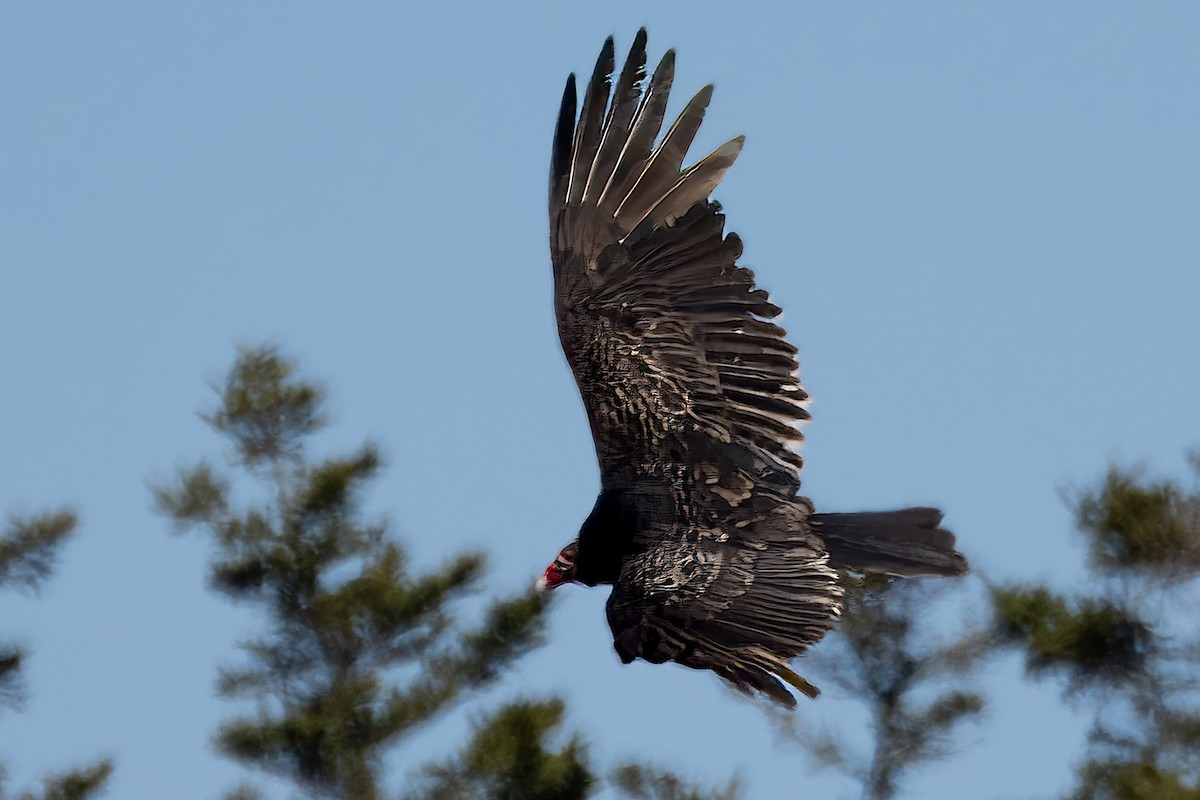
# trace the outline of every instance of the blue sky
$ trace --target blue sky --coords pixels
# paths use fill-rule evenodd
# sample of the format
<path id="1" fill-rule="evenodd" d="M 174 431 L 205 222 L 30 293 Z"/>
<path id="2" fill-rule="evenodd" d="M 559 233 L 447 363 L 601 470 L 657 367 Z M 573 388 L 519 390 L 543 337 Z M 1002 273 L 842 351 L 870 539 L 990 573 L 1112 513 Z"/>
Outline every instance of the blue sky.
<path id="1" fill-rule="evenodd" d="M 204 591 L 205 542 L 172 536 L 151 509 L 145 483 L 221 446 L 197 417 L 238 344 L 275 340 L 329 386 L 335 425 L 321 445 L 348 449 L 368 436 L 382 445 L 391 465 L 370 498 L 427 567 L 468 546 L 493 554 L 490 588 L 503 592 L 530 582 L 575 531 L 593 501 L 597 475 L 585 419 L 553 332 L 544 197 L 552 125 L 567 72 L 587 73 L 606 34 L 623 50 L 645 24 L 653 60 L 668 46 L 679 52 L 674 106 L 709 81 L 717 91 L 694 153 L 744 133 L 748 145 L 716 195 L 746 245 L 744 259 L 781 306 L 812 397 L 804 490 L 829 511 L 937 503 L 976 566 L 996 579 L 1079 578 L 1081 562 L 1059 490 L 1093 480 L 1110 460 L 1142 461 L 1156 474 L 1183 475 L 1182 451 L 1196 442 L 1200 277 L 1200 6 L 1180 3 L 494 3 L 444 1 L 412 11 L 399 2 L 3 3 L 0 14 L 0 511 L 73 504 L 83 520 L 55 578 L 39 599 L 0 595 L 1 633 L 31 646 L 28 708 L 1 720 L 0 753 L 18 787 L 51 769 L 114 755 L 113 797 L 216 797 L 243 773 L 211 752 L 209 736 L 235 709 L 212 696 L 215 673 L 256 620 Z M 855 795 L 851 782 L 813 772 L 802 755 L 776 743 L 760 708 L 729 695 L 710 674 L 617 662 L 603 617 L 603 592 L 566 589 L 553 617 L 553 643 L 527 659 L 498 692 L 562 693 L 602 759 L 646 755 L 712 781 L 739 771 L 752 797 Z M 1068 782 L 1087 716 L 1060 709 L 1053 689 L 1022 687 L 1012 658 L 986 671 L 992 711 L 959 758 L 913 776 L 910 796 L 977 798 L 1044 796 Z M 454 745 L 468 721 L 458 713 L 397 755 L 400 764 Z M 799 707 L 807 719 L 866 723 L 833 697 Z"/>

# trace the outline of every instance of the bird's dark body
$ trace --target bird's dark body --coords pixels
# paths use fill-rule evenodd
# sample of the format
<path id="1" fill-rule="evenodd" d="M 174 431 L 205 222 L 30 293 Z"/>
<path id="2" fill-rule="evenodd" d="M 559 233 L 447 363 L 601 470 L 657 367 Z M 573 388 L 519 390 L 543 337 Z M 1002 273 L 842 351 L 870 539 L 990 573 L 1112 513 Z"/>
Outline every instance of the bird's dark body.
<path id="1" fill-rule="evenodd" d="M 591 585 L 612 584 L 607 613 L 619 657 L 711 669 L 744 691 L 760 690 L 781 703 L 795 702 L 778 678 L 811 695 L 817 691 L 788 667 L 788 661 L 821 638 L 841 611 L 837 567 L 912 575 L 962 574 L 967 566 L 935 509 L 853 514 L 814 514 L 811 502 L 800 494 L 797 422 L 807 419 L 794 348 L 772 319 L 780 313 L 748 269 L 737 264 L 742 241 L 724 231 L 725 217 L 709 196 L 742 147 L 739 136 L 686 170 L 680 167 L 711 96 L 711 86 L 700 90 L 657 144 L 675 61 L 669 51 L 643 89 L 646 33 L 641 31 L 608 102 L 614 62 L 611 38 L 600 55 L 577 119 L 574 75 L 568 82 L 556 131 L 550 178 L 550 236 L 559 337 L 583 398 L 601 467 L 601 494 L 574 542 L 546 574 Z"/>
<path id="2" fill-rule="evenodd" d="M 576 576 L 578 581 L 589 586 L 614 583 L 617 579 L 622 565 L 626 557 L 633 554 L 636 546 L 639 516 L 642 510 L 635 496 L 622 490 L 610 490 L 600 494 L 593 509 L 581 527 L 578 538 L 579 548 Z"/>

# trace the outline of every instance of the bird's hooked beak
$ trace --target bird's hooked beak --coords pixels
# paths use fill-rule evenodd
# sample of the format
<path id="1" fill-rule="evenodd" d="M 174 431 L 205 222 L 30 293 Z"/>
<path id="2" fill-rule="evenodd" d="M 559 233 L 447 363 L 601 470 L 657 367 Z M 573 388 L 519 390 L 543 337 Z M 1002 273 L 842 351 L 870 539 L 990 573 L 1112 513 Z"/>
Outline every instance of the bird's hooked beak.
<path id="1" fill-rule="evenodd" d="M 578 546 L 576 542 L 572 542 L 561 550 L 558 556 L 546 569 L 535 585 L 537 591 L 547 591 L 563 584 L 575 581 Z"/>

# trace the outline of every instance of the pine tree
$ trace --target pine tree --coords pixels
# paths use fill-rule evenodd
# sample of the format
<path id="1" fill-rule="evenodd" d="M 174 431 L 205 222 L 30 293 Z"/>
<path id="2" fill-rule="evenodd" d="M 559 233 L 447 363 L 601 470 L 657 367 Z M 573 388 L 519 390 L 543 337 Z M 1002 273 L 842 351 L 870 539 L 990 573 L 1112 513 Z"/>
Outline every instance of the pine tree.
<path id="1" fill-rule="evenodd" d="M 622 797 L 631 800 L 737 800 L 742 796 L 737 780 L 730 781 L 725 787 L 718 789 L 702 788 L 672 772 L 638 763 L 627 763 L 615 770 L 610 779 Z"/>
<path id="2" fill-rule="evenodd" d="M 61 546 L 75 531 L 77 518 L 74 512 L 63 509 L 28 517 L 10 516 L 6 529 L 0 535 L 0 586 L 35 592 L 52 574 Z M 11 796 L 16 800 L 81 800 L 98 795 L 103 789 L 112 770 L 111 761 L 103 760 L 85 768 L 67 771 L 44 778 L 41 793 L 27 791 Z M 20 680 L 26 652 L 16 645 L 0 644 L 0 707 L 17 708 L 25 699 Z M 10 797 L 0 785 L 0 800 Z M 0 767 L 0 784 L 5 775 Z"/>
<path id="3" fill-rule="evenodd" d="M 613 770 L 607 781 L 601 781 L 589 760 L 586 744 L 579 735 L 572 735 L 559 751 L 550 750 L 549 740 L 557 735 L 566 709 L 561 699 L 543 701 L 519 700 L 507 705 L 475 724 L 472 740 L 460 753 L 445 762 L 427 767 L 410 800 L 587 800 L 610 785 L 619 797 L 629 800 L 737 800 L 741 795 L 735 781 L 718 790 L 703 789 L 670 772 L 639 763 L 627 763 Z"/>
<path id="4" fill-rule="evenodd" d="M 952 637 L 939 636 L 929 629 L 928 617 L 951 596 L 960 601 L 962 588 L 958 582 L 941 579 L 934 581 L 843 573 L 846 603 L 835 629 L 806 658 L 806 667 L 818 683 L 831 685 L 831 694 L 855 700 L 870 711 L 872 741 L 867 753 L 854 746 L 843 731 L 819 728 L 789 714 L 779 722 L 820 765 L 833 768 L 861 783 L 863 800 L 888 800 L 898 796 L 903 778 L 917 767 L 956 753 L 951 737 L 964 723 L 978 719 L 984 710 L 984 696 L 972 687 L 971 671 L 990 651 L 988 632 L 980 625 L 965 621 Z"/>
<path id="5" fill-rule="evenodd" d="M 523 700 L 508 704 L 475 725 L 471 741 L 459 754 L 443 763 L 427 767 L 417 789 L 409 797 L 413 800 L 587 800 L 597 781 L 586 761 L 586 748 L 578 736 L 573 736 L 559 752 L 553 752 L 547 748 L 547 741 L 561 725 L 566 707 L 560 699 L 544 701 Z"/>
<path id="6" fill-rule="evenodd" d="M 1003 586 L 993 589 L 996 629 L 1004 640 L 1024 650 L 1028 674 L 1062 679 L 1064 697 L 1074 704 L 1089 704 L 1095 711 L 1084 760 L 1077 769 L 1077 785 L 1069 796 L 1073 800 L 1200 800 L 1200 637 L 1195 622 L 1200 590 L 1200 487 L 1189 492 L 1174 481 L 1147 481 L 1138 471 L 1111 467 L 1099 486 L 1072 498 L 1078 528 L 1086 540 L 1091 575 L 1088 590 L 1061 592 L 1047 586 Z M 1199 453 L 1190 460 L 1200 479 Z"/>
<path id="7" fill-rule="evenodd" d="M 538 643 L 545 600 L 534 592 L 489 604 L 476 628 L 462 632 L 448 606 L 474 593 L 484 568 L 483 556 L 471 554 L 453 558 L 429 574 L 412 574 L 403 548 L 389 537 L 386 522 L 363 519 L 360 496 L 381 465 L 378 451 L 368 443 L 347 456 L 317 459 L 309 455 L 309 439 L 326 424 L 320 388 L 296 375 L 295 365 L 271 347 L 242 350 L 219 391 L 219 407 L 203 419 L 232 445 L 233 464 L 242 475 L 228 474 L 204 463 L 182 471 L 172 485 L 154 488 L 157 504 L 181 529 L 199 528 L 211 534 L 216 553 L 211 570 L 212 587 L 235 601 L 260 608 L 268 621 L 262 636 L 242 644 L 244 662 L 222 671 L 217 686 L 222 697 L 253 699 L 259 712 L 224 723 L 216 737 L 220 752 L 244 764 L 286 778 L 310 797 L 370 800 L 384 795 L 383 756 L 403 739 L 471 693 L 492 683 L 506 666 Z M 244 785 L 229 797 L 253 798 L 255 789 Z M 235 503 L 234 492 L 249 499 Z"/>

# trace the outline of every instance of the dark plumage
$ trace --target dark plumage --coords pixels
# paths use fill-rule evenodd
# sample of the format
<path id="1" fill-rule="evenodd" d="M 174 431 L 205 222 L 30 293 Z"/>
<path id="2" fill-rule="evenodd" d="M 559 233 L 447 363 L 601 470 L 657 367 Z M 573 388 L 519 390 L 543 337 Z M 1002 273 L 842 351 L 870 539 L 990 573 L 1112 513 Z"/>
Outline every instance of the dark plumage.
<path id="1" fill-rule="evenodd" d="M 670 50 L 645 82 L 646 34 L 639 32 L 609 100 L 614 61 L 613 39 L 606 40 L 578 112 L 574 75 L 568 79 L 556 130 L 549 185 L 550 240 L 559 335 L 585 404 L 601 469 L 602 493 L 576 539 L 547 570 L 542 584 L 613 584 L 606 612 L 621 660 L 671 661 L 713 671 L 744 691 L 758 690 L 789 706 L 795 702 L 779 678 L 812 697 L 817 690 L 790 669 L 787 662 L 822 637 L 841 609 L 836 567 L 905 575 L 956 575 L 968 571 L 951 534 L 938 528 L 941 512 L 924 508 L 882 513 L 815 514 L 811 502 L 799 494 L 798 422 L 807 418 L 794 348 L 773 320 L 780 312 L 747 269 L 735 264 L 743 249 L 737 235 L 724 233 L 724 216 L 709 196 L 742 149 L 743 137 L 734 138 L 686 170 L 682 164 L 713 92 L 703 87 L 659 139 L 675 58 Z"/>

